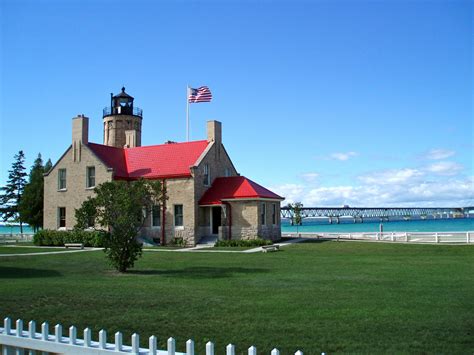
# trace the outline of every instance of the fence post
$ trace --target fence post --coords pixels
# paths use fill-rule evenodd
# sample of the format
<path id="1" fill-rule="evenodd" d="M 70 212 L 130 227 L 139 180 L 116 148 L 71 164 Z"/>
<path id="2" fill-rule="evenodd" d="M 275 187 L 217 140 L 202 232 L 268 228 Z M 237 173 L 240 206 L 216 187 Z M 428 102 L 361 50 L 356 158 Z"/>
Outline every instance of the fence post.
<path id="1" fill-rule="evenodd" d="M 206 355 L 214 355 L 214 344 L 210 341 L 206 343 Z"/>
<path id="2" fill-rule="evenodd" d="M 28 327 L 29 337 L 32 339 L 34 339 L 36 335 L 36 322 L 32 320 L 28 323 Z"/>
<path id="3" fill-rule="evenodd" d="M 84 347 L 90 347 L 91 345 L 91 329 L 89 328 L 85 328 L 84 331 Z"/>
<path id="4" fill-rule="evenodd" d="M 70 344 L 74 345 L 76 344 L 77 336 L 77 330 L 75 326 L 70 326 L 69 330 L 69 334 Z"/>
<path id="5" fill-rule="evenodd" d="M 121 332 L 116 332 L 115 335 L 115 351 L 122 351 L 123 337 Z"/>
<path id="6" fill-rule="evenodd" d="M 62 338 L 62 326 L 59 324 L 58 323 L 55 327 L 55 341 L 57 342 L 61 342 Z"/>
<path id="7" fill-rule="evenodd" d="M 280 355 L 280 353 L 278 349 L 274 348 L 271 352 L 271 355 Z"/>
<path id="8" fill-rule="evenodd" d="M 23 321 L 21 319 L 17 319 L 16 324 L 16 335 L 17 337 L 21 337 L 22 336 L 23 328 Z"/>
<path id="9" fill-rule="evenodd" d="M 438 243 L 439 243 L 439 236 L 437 232 L 435 234 L 435 242 Z"/>
<path id="10" fill-rule="evenodd" d="M 408 234 L 409 233 L 405 232 L 405 236 L 406 242 L 409 242 L 409 239 Z"/>
<path id="11" fill-rule="evenodd" d="M 257 348 L 254 346 L 252 346 L 248 348 L 248 355 L 257 355 Z"/>
<path id="12" fill-rule="evenodd" d="M 470 241 L 470 237 L 469 232 L 466 232 L 466 243 L 469 243 Z"/>
<path id="13" fill-rule="evenodd" d="M 139 353 L 139 335 L 137 333 L 133 333 L 131 339 L 132 337 L 132 353 L 138 355 Z"/>
<path id="14" fill-rule="evenodd" d="M 149 337 L 149 355 L 156 355 L 157 351 L 157 337 L 153 335 Z"/>
<path id="15" fill-rule="evenodd" d="M 392 232 L 391 235 L 391 241 L 394 242 L 395 241 L 394 236 L 394 232 Z"/>
<path id="16" fill-rule="evenodd" d="M 42 325 L 41 330 L 42 328 L 42 340 L 43 340 L 47 341 L 49 337 L 49 326 L 47 322 L 43 322 Z"/>
<path id="17" fill-rule="evenodd" d="M 101 349 L 105 349 L 106 348 L 106 344 L 107 336 L 106 331 L 103 329 L 102 328 L 99 332 L 99 346 Z"/>
<path id="18" fill-rule="evenodd" d="M 10 335 L 11 331 L 11 319 L 7 317 L 4 320 L 4 331 L 6 335 Z"/>
<path id="19" fill-rule="evenodd" d="M 167 340 L 167 349 L 168 355 L 175 355 L 176 348 L 175 339 L 171 337 Z"/>
<path id="20" fill-rule="evenodd" d="M 186 342 L 186 355 L 194 355 L 194 341 L 190 339 Z"/>
<path id="21" fill-rule="evenodd" d="M 226 348 L 226 355 L 235 355 L 235 346 L 232 344 L 228 344 Z"/>

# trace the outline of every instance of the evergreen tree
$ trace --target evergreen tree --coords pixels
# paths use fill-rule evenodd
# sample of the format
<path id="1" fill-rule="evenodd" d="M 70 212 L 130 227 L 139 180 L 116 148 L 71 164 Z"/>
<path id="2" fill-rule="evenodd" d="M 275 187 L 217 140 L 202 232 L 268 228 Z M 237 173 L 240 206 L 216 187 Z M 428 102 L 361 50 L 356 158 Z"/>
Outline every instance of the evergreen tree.
<path id="1" fill-rule="evenodd" d="M 47 173 L 52 169 L 53 165 L 50 158 L 49 160 L 48 158 L 48 160 L 44 166 L 44 173 Z"/>
<path id="2" fill-rule="evenodd" d="M 39 154 L 33 165 L 30 172 L 28 184 L 25 187 L 19 208 L 19 212 L 22 220 L 29 224 L 36 231 L 43 226 L 43 214 L 44 192 L 44 176 L 45 168 L 40 154 Z"/>
<path id="3" fill-rule="evenodd" d="M 9 172 L 8 180 L 5 186 L 0 189 L 2 193 L 0 196 L 0 202 L 1 208 L 0 212 L 4 222 L 11 221 L 18 221 L 20 224 L 20 232 L 23 233 L 23 221 L 18 212 L 18 207 L 21 202 L 22 195 L 26 184 L 26 178 L 27 174 L 25 171 L 24 163 L 25 157 L 23 151 L 19 151 L 17 155 L 14 156 L 15 161 L 12 165 L 12 169 Z"/>

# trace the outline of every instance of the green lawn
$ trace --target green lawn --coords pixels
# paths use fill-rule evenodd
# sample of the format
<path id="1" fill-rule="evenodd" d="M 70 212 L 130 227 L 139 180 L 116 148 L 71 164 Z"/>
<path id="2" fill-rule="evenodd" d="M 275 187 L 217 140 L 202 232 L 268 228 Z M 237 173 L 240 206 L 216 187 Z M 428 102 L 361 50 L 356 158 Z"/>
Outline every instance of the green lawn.
<path id="1" fill-rule="evenodd" d="M 62 248 L 54 248 L 40 247 L 42 248 L 34 247 L 30 247 L 4 246 L 0 246 L 0 254 L 27 254 L 32 253 L 47 252 L 51 252 L 64 251 L 68 249 Z M 74 249 L 70 249 L 68 250 L 72 250 Z"/>
<path id="2" fill-rule="evenodd" d="M 222 354 L 227 343 L 237 344 L 237 353 L 244 353 L 250 345 L 256 345 L 261 355 L 276 346 L 286 355 L 301 349 L 305 354 L 350 352 L 363 353 L 474 353 L 474 246 L 409 245 L 347 242 L 321 242 L 294 245 L 282 248 L 281 252 L 248 254 L 234 253 L 145 253 L 132 272 L 122 275 L 109 270 L 102 251 L 43 256 L 0 258 L 0 317 L 22 318 L 26 321 L 33 319 L 39 323 L 47 319 L 52 325 L 60 321 L 64 326 L 92 327 L 95 332 L 104 327 L 110 335 L 120 329 L 128 337 L 133 332 L 140 333 L 142 346 L 146 346 L 146 338 L 153 334 L 158 336 L 161 347 L 169 336 L 177 337 L 177 350 L 184 351 L 185 340 L 192 338 L 197 342 L 197 354 L 202 354 L 205 342 L 211 340 L 216 343 L 216 353 Z"/>

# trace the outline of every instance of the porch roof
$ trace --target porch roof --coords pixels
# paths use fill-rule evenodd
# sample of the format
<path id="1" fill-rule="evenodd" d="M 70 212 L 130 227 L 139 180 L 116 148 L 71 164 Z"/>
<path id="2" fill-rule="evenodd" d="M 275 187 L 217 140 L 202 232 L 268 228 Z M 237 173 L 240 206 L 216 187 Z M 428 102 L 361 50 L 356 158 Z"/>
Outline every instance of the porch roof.
<path id="1" fill-rule="evenodd" d="M 228 200 L 249 199 L 258 199 L 283 200 L 285 199 L 262 186 L 243 176 L 233 176 L 231 177 L 219 177 L 214 180 L 211 187 L 207 190 L 199 201 L 199 205 L 213 205 L 222 204 L 222 201 Z"/>

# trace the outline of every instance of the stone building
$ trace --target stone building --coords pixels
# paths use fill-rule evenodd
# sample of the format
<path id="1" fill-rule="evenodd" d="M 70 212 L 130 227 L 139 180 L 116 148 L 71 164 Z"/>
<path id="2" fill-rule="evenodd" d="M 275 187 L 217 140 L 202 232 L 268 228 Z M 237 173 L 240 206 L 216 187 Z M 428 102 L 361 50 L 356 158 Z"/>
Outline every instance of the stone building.
<path id="1" fill-rule="evenodd" d="M 280 216 L 280 203 L 283 198 L 243 176 L 239 175 L 222 143 L 222 124 L 217 121 L 207 121 L 207 139 L 181 143 L 169 142 L 159 145 L 141 146 L 142 110 L 134 106 L 134 99 L 122 89 L 121 94 L 111 97 L 111 106 L 103 110 L 103 145 L 88 141 L 89 119 L 82 114 L 72 119 L 72 143 L 51 170 L 45 175 L 44 194 L 44 229 L 72 229 L 75 224 L 75 210 L 90 196 L 94 195 L 94 187 L 104 182 L 115 180 L 159 179 L 165 184 L 168 198 L 163 206 L 155 205 L 145 219 L 141 233 L 143 238 L 166 244 L 180 237 L 189 245 L 196 245 L 202 237 L 217 237 L 221 239 L 245 239 L 262 238 L 276 240 L 281 237 Z"/>

